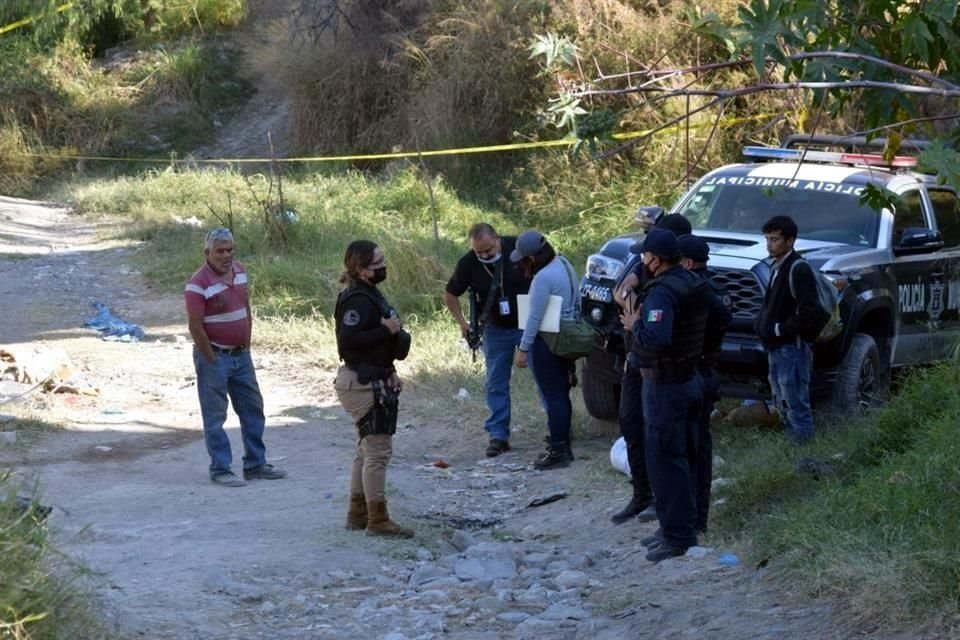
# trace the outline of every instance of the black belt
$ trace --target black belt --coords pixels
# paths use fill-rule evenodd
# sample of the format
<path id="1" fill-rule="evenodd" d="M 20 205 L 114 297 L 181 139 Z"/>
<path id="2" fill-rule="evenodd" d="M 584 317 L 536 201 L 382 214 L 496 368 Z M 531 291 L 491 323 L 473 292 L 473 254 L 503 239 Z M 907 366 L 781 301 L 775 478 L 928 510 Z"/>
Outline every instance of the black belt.
<path id="1" fill-rule="evenodd" d="M 232 347 L 222 347 L 215 345 L 211 344 L 211 348 L 212 348 L 214 352 L 221 354 L 234 356 L 239 355 L 244 352 L 249 348 L 244 345 Z"/>

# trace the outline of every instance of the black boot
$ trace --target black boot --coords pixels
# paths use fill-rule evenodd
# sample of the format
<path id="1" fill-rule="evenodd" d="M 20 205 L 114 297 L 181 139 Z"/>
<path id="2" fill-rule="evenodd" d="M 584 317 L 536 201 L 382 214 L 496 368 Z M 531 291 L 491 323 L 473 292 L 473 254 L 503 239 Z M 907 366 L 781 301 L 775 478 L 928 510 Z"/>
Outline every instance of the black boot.
<path id="1" fill-rule="evenodd" d="M 557 446 L 548 446 L 546 452 L 541 455 L 533 464 L 534 468 L 540 470 L 546 470 L 556 468 L 560 468 L 569 466 L 571 458 L 568 452 L 569 445 L 564 444 Z"/>
<path id="2" fill-rule="evenodd" d="M 566 454 L 570 462 L 575 461 L 575 456 L 572 450 L 572 445 L 568 442 L 565 447 Z M 551 444 L 551 440 L 549 435 L 543 438 L 544 443 L 546 444 L 549 450 Z"/>
<path id="3" fill-rule="evenodd" d="M 611 521 L 615 524 L 619 525 L 634 518 L 646 509 L 651 503 L 651 498 L 644 498 L 640 496 L 634 495 L 628 504 L 620 511 L 611 516 Z"/>

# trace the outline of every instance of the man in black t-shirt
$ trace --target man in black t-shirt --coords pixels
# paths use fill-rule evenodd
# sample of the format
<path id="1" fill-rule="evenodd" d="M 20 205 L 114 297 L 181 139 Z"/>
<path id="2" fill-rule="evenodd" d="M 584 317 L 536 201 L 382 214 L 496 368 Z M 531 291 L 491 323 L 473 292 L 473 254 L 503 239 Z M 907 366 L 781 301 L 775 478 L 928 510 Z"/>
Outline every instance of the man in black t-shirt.
<path id="1" fill-rule="evenodd" d="M 499 237 L 493 227 L 486 223 L 477 223 L 470 229 L 469 236 L 471 250 L 458 261 L 454 272 L 446 286 L 443 300 L 460 327 L 462 336 L 466 337 L 471 329 L 460 304 L 459 297 L 468 290 L 476 306 L 482 337 L 482 345 L 486 368 L 486 399 L 490 414 L 485 423 L 490 440 L 486 452 L 487 457 L 495 457 L 509 450 L 511 405 L 510 398 L 510 380 L 515 349 L 519 346 L 522 330 L 517 327 L 517 295 L 528 293 L 530 281 L 505 258 L 515 248 L 516 238 L 512 236 Z"/>

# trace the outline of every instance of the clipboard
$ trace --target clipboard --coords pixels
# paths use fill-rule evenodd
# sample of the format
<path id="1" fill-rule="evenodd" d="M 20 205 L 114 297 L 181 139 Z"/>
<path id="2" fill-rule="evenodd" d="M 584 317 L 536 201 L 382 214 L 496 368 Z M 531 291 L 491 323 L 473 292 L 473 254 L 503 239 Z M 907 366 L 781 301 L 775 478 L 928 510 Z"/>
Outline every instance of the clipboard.
<path id="1" fill-rule="evenodd" d="M 539 331 L 551 333 L 559 333 L 560 329 L 560 320 L 562 304 L 563 300 L 561 296 L 551 295 L 547 306 L 540 324 Z M 528 294 L 517 294 L 517 301 L 518 326 L 521 330 L 525 328 L 530 312 L 530 303 Z"/>

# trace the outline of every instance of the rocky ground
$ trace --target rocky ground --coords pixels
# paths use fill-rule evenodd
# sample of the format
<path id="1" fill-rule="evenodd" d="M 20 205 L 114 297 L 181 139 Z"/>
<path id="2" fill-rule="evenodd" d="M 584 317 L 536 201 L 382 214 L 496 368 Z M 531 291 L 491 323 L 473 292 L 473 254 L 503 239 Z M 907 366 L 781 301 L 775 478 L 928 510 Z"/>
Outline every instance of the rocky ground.
<path id="1" fill-rule="evenodd" d="M 101 615 L 122 637 L 205 638 L 603 638 L 851 638 L 832 623 L 831 607 L 772 589 L 764 573 L 726 556 L 737 549 L 706 547 L 656 565 L 646 562 L 638 539 L 653 532 L 653 525 L 610 525 L 609 514 L 628 499 L 628 484 L 608 462 L 609 436 L 576 443 L 577 460 L 567 469 L 537 473 L 528 463 L 541 447 L 542 425 L 520 425 L 515 451 L 494 460 L 483 458 L 482 414 L 463 413 L 452 398 L 450 415 L 420 415 L 423 394 L 406 397 L 388 481 L 393 516 L 418 531 L 411 542 L 376 539 L 343 528 L 354 429 L 332 395 L 333 371 L 310 368 L 295 354 L 255 352 L 267 404 L 269 459 L 290 471 L 290 478 L 228 490 L 208 482 L 181 297 L 152 291 L 136 270 L 135 246 L 103 239 L 102 229 L 54 207 L 0 198 L 0 349 L 28 355 L 36 349 L 66 353 L 77 376 L 100 394 L 46 393 L 6 381 L 0 411 L 18 416 L 0 429 L 40 423 L 48 429 L 24 428 L 15 444 L 0 445 L 0 463 L 11 466 L 24 491 L 37 487 L 44 502 L 55 507 L 49 523 L 63 551 L 92 569 L 91 583 Z M 92 330 L 79 328 L 94 301 L 106 302 L 117 315 L 146 328 L 146 341 L 131 343 L 104 341 Z M 236 422 L 227 423 L 237 453 L 240 449 Z"/>

